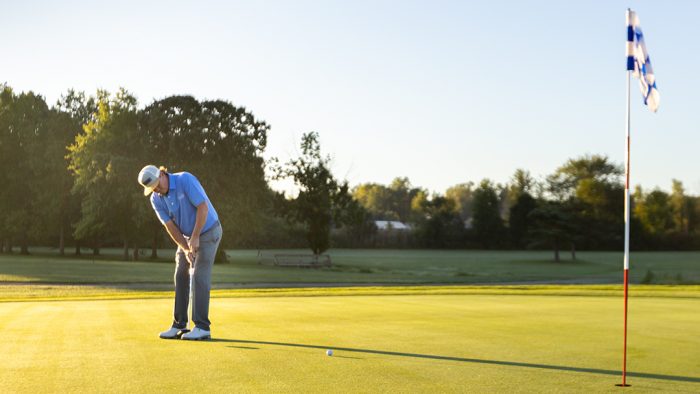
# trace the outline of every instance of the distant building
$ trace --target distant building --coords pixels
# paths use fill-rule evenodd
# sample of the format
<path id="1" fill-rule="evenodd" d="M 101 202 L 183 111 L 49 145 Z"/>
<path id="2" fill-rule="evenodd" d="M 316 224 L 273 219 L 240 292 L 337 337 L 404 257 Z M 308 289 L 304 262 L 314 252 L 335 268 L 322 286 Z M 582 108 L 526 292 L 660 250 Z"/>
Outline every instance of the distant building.
<path id="1" fill-rule="evenodd" d="M 412 229 L 410 225 L 403 223 L 399 221 L 395 221 L 375 220 L 375 224 L 378 230 L 383 231 L 395 230 L 400 231 L 409 231 Z"/>
<path id="2" fill-rule="evenodd" d="M 472 229 L 473 227 L 473 218 L 469 218 L 463 221 L 465 230 L 466 229 Z"/>

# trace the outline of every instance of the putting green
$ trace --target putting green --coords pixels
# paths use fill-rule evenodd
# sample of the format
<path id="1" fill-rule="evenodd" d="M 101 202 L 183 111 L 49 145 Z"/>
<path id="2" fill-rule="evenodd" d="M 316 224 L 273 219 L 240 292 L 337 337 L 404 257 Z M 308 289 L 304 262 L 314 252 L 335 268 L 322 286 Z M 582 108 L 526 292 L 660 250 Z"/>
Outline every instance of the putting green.
<path id="1" fill-rule="evenodd" d="M 213 341 L 195 342 L 157 339 L 157 332 L 168 327 L 172 303 L 171 299 L 0 302 L 1 353 L 5 355 L 0 373 L 0 392 L 154 392 L 177 391 L 240 392 L 244 391 L 313 392 L 406 392 L 618 392 L 622 345 L 621 300 L 617 297 L 537 295 L 408 295 L 218 298 L 212 300 Z M 692 298 L 643 297 L 630 300 L 629 382 L 635 392 L 655 391 L 700 392 L 700 299 Z M 335 349 L 332 358 L 324 355 L 327 348 Z"/>

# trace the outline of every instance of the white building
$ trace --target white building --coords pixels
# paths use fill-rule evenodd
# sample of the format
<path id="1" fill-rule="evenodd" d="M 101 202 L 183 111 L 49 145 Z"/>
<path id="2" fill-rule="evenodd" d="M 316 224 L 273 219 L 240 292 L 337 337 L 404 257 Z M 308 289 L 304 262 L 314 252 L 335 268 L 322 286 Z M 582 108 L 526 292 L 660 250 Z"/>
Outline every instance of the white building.
<path id="1" fill-rule="evenodd" d="M 375 220 L 375 224 L 378 230 L 383 231 L 395 230 L 400 231 L 409 231 L 412 229 L 410 225 L 403 223 L 399 221 L 395 221 Z"/>

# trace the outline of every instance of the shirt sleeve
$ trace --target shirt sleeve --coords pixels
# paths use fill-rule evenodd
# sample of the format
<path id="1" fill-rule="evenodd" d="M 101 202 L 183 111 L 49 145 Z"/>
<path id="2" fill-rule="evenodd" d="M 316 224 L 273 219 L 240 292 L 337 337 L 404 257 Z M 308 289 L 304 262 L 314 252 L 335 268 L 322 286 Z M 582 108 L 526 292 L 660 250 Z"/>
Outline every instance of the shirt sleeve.
<path id="1" fill-rule="evenodd" d="M 164 224 L 173 219 L 169 215 L 169 213 L 163 205 L 161 199 L 157 197 L 156 193 L 152 193 L 150 198 L 151 204 L 153 208 L 156 213 L 159 220 L 162 224 Z"/>
<path id="2" fill-rule="evenodd" d="M 195 176 L 189 173 L 185 173 L 183 177 L 185 181 L 184 184 L 184 191 L 189 200 L 192 205 L 196 207 L 207 200 L 207 197 L 201 184 Z"/>

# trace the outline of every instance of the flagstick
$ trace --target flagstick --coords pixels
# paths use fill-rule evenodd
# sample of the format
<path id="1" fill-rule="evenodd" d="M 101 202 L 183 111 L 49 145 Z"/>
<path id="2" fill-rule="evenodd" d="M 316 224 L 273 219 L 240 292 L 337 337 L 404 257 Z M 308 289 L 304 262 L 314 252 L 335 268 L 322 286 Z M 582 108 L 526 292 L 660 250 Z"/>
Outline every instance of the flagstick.
<path id="1" fill-rule="evenodd" d="M 632 67 L 630 64 L 630 58 L 633 54 L 632 49 L 633 41 L 631 29 L 632 23 L 632 11 L 628 8 L 626 12 L 626 22 L 628 30 L 627 47 L 628 65 L 627 63 L 626 100 L 626 117 L 625 121 L 626 129 L 625 173 L 625 192 L 624 213 L 625 217 L 624 254 L 624 312 L 623 353 L 622 376 L 622 383 L 616 386 L 628 387 L 626 380 L 627 339 L 628 292 L 629 274 L 629 238 L 630 206 L 630 194 L 629 189 L 630 181 L 630 84 Z"/>
<path id="2" fill-rule="evenodd" d="M 626 135 L 625 174 L 626 178 L 625 183 L 625 227 L 624 250 L 624 323 L 623 348 L 622 387 L 630 386 L 626 382 L 627 339 L 628 293 L 629 271 L 629 252 L 630 196 L 629 184 L 630 174 L 630 72 L 628 69 L 627 74 L 627 92 L 626 115 Z"/>

